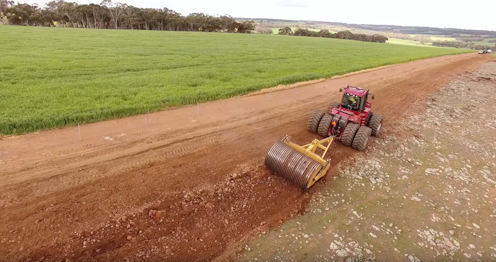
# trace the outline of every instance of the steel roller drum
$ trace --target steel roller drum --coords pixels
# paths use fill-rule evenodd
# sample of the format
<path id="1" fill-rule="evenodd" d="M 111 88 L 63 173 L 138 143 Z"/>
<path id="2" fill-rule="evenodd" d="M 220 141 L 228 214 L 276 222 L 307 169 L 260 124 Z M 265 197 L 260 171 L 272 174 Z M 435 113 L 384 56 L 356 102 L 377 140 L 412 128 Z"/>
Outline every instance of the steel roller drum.
<path id="1" fill-rule="evenodd" d="M 278 175 L 292 182 L 301 188 L 306 189 L 309 183 L 322 168 L 321 164 L 281 141 L 276 141 L 269 151 L 265 159 L 265 164 L 267 167 Z"/>

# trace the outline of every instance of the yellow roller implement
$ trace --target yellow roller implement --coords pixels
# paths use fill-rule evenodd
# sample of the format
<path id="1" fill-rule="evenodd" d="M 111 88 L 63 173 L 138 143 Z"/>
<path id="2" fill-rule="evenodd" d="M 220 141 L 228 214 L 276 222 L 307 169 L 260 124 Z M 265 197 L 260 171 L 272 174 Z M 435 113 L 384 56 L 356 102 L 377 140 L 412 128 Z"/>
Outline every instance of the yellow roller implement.
<path id="1" fill-rule="evenodd" d="M 324 158 L 329 149 L 334 139 L 332 136 L 322 140 L 315 139 L 309 144 L 302 146 L 300 146 L 289 141 L 289 136 L 287 136 L 280 141 L 276 141 L 267 154 L 265 161 L 265 165 L 276 174 L 294 183 L 303 189 L 308 189 L 327 173 L 330 167 L 330 159 L 326 160 Z M 319 156 L 316 152 L 317 148 L 324 152 Z"/>

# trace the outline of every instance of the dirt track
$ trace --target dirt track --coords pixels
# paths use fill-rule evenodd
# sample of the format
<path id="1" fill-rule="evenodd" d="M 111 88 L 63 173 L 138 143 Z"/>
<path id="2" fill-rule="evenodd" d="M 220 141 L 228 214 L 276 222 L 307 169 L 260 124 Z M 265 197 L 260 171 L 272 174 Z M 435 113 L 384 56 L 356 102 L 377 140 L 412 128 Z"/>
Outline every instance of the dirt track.
<path id="1" fill-rule="evenodd" d="M 416 101 L 435 91 L 457 74 L 473 70 L 490 57 L 470 54 L 436 58 L 414 62 L 274 93 L 208 103 L 200 105 L 200 115 L 196 116 L 196 106 L 150 114 L 150 125 L 147 125 L 147 115 L 87 125 L 81 128 L 83 141 L 79 143 L 76 128 L 69 128 L 16 137 L 3 138 L 0 143 L 0 255 L 7 260 L 76 260 L 129 260 L 205 261 L 213 259 L 235 246 L 237 241 L 267 227 L 274 226 L 303 211 L 309 194 L 319 189 L 319 184 L 303 195 L 297 188 L 274 176 L 263 166 L 263 157 L 274 141 L 290 134 L 294 142 L 306 143 L 315 137 L 305 130 L 307 118 L 313 109 L 325 108 L 329 102 L 339 100 L 338 88 L 349 84 L 369 88 L 376 96 L 373 106 L 374 111 L 385 114 L 385 131 L 403 116 L 404 112 Z M 335 143 L 330 154 L 334 166 L 358 153 Z"/>

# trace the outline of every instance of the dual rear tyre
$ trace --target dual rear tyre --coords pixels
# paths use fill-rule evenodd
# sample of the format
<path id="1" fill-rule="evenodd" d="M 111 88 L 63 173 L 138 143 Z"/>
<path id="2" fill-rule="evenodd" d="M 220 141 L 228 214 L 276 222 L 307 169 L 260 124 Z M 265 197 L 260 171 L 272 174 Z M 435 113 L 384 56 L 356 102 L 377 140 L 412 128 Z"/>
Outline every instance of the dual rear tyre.
<path id="1" fill-rule="evenodd" d="M 352 148 L 353 148 L 360 151 L 364 151 L 367 147 L 370 136 L 371 138 L 372 133 L 372 129 L 369 127 L 365 126 L 361 126 L 358 130 L 353 140 L 352 144 Z"/>
<path id="2" fill-rule="evenodd" d="M 382 128 L 383 119 L 383 115 L 372 115 L 366 126 L 361 126 L 358 124 L 352 122 L 348 123 L 343 132 L 340 142 L 346 146 L 349 146 L 357 150 L 362 151 L 366 149 L 371 135 L 379 136 Z M 312 114 L 307 124 L 307 129 L 312 132 L 318 134 L 323 137 L 328 137 L 328 133 L 333 119 L 333 115 L 328 114 L 324 111 L 320 110 L 315 110 Z"/>
<path id="3" fill-rule="evenodd" d="M 350 123 L 347 124 L 343 132 L 341 139 L 341 143 L 345 145 L 346 146 L 352 146 L 353 141 L 357 132 L 360 127 L 358 124 L 350 122 Z"/>
<path id="4" fill-rule="evenodd" d="M 309 121 L 307 123 L 307 128 L 310 132 L 315 133 L 317 133 L 322 136 L 327 137 L 328 135 L 328 130 L 332 122 L 332 115 L 327 114 L 325 111 L 321 110 L 315 110 L 310 117 Z M 330 108 L 336 108 L 340 106 L 340 102 L 332 102 L 329 107 Z"/>
<path id="5" fill-rule="evenodd" d="M 328 137 L 329 129 L 330 127 L 334 116 L 329 114 L 325 114 L 321 120 L 321 121 L 318 127 L 318 134 L 323 137 Z"/>
<path id="6" fill-rule="evenodd" d="M 360 151 L 364 151 L 367 147 L 369 139 L 372 133 L 372 128 L 365 126 L 360 126 L 355 123 L 348 123 L 343 132 L 341 139 L 341 143 L 345 145 L 345 146 L 349 146 L 355 149 Z"/>
<path id="7" fill-rule="evenodd" d="M 325 114 L 325 112 L 321 110 L 315 110 L 312 114 L 307 124 L 307 128 L 310 132 L 314 133 L 317 133 L 321 120 Z"/>

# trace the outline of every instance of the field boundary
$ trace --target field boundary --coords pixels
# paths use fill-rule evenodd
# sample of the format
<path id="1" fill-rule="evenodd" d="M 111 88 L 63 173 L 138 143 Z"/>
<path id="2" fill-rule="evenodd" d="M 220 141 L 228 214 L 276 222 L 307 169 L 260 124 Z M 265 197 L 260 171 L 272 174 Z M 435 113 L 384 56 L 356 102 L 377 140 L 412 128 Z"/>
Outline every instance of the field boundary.
<path id="1" fill-rule="evenodd" d="M 262 90 L 252 92 L 244 95 L 240 95 L 241 97 L 245 97 L 265 94 L 270 92 L 274 92 L 301 87 L 309 85 L 323 82 L 327 80 L 339 79 L 344 78 L 351 76 L 379 70 L 397 66 L 404 64 L 411 63 L 416 61 L 438 57 L 449 56 L 458 56 L 471 54 L 473 53 L 465 53 L 463 54 L 456 54 L 436 56 L 417 59 L 405 62 L 376 67 L 351 72 L 326 78 L 322 78 L 314 80 L 304 81 L 286 85 L 278 85 L 273 87 L 261 89 Z M 496 57 L 496 53 L 492 55 Z"/>
<path id="2" fill-rule="evenodd" d="M 412 61 L 407 62 L 377 67 L 356 71 L 339 75 L 333 76 L 329 78 L 322 78 L 314 80 L 298 82 L 293 84 L 285 85 L 279 85 L 274 87 L 266 88 L 244 95 L 240 95 L 243 97 L 258 95 L 279 91 L 295 88 L 301 87 L 309 85 L 323 82 L 327 80 L 330 80 L 344 78 L 350 76 L 361 74 L 369 72 L 396 66 L 407 63 L 414 62 Z M 429 58 L 424 58 L 427 59 Z"/>
<path id="3" fill-rule="evenodd" d="M 6 102 L 0 108 L 0 133 L 6 135 L 17 135 L 139 115 L 201 104 L 208 102 L 254 95 L 319 83 L 328 79 L 335 79 L 417 60 L 469 52 L 462 50 L 436 49 L 416 47 L 393 47 L 382 44 L 334 39 L 294 38 L 289 39 L 260 36 L 169 32 L 158 34 L 140 34 L 141 38 L 133 38 L 136 32 L 124 31 L 47 30 L 38 28 L 2 28 L 2 32 L 16 40 L 5 43 L 8 55 L 1 74 L 0 95 Z M 114 45 L 104 34 L 109 34 L 126 42 L 115 48 L 108 49 L 100 47 Z M 33 39 L 43 43 L 56 36 L 61 39 L 55 46 L 35 45 L 35 41 L 25 41 Z M 108 42 L 97 47 L 93 43 L 101 40 Z M 22 44 L 21 48 L 15 47 L 16 41 Z M 83 43 L 77 39 L 86 39 Z M 136 49 L 137 45 L 145 48 Z"/>
<path id="4" fill-rule="evenodd" d="M 320 78 L 315 80 L 303 81 L 285 85 L 278 85 L 273 87 L 261 89 L 261 90 L 242 95 L 237 95 L 232 97 L 213 100 L 202 102 L 197 102 L 198 106 L 208 103 L 219 101 L 234 99 L 238 97 L 248 97 L 262 95 L 270 93 L 293 89 L 310 85 L 324 82 L 328 80 L 340 79 L 352 76 L 380 70 L 414 62 L 417 61 L 439 57 L 469 55 L 473 53 L 464 53 L 462 54 L 452 54 L 429 57 L 417 59 L 405 62 L 387 65 L 360 70 L 334 76 L 327 78 Z M 77 124 L 67 124 L 67 125 L 44 130 L 39 130 L 21 134 L 4 134 L 0 133 L 0 140 L 19 136 L 30 133 L 36 133 L 55 129 L 59 129 L 73 126 L 77 126 Z M 192 107 L 196 104 L 187 104 L 185 105 L 171 107 L 167 107 L 160 110 L 150 110 L 148 114 L 157 112 L 161 112 L 184 108 Z M 88 124 L 107 121 L 129 117 L 144 115 L 147 113 L 141 113 L 139 114 L 134 114 L 122 117 L 105 119 L 91 122 L 87 122 L 83 124 Z"/>

